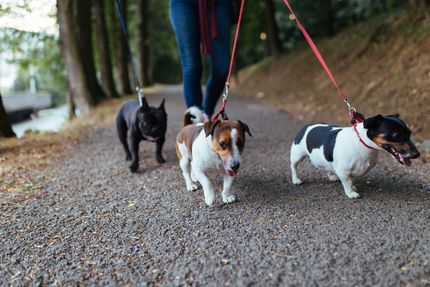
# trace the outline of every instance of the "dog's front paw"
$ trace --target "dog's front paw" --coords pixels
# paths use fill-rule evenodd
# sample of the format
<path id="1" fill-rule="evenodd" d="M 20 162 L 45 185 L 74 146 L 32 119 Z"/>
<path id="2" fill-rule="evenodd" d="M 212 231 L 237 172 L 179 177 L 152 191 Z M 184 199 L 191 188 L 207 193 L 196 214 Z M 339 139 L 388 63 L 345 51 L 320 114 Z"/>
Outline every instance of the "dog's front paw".
<path id="1" fill-rule="evenodd" d="M 161 156 L 156 156 L 156 161 L 160 164 L 162 164 L 166 162 L 164 158 L 160 155 Z"/>
<path id="2" fill-rule="evenodd" d="M 223 195 L 222 198 L 223 198 L 223 202 L 229 204 L 227 203 L 232 203 L 236 201 L 236 199 L 235 195 L 231 194 L 227 195 Z"/>
<path id="3" fill-rule="evenodd" d="M 211 194 L 213 195 L 209 195 L 205 196 L 205 203 L 209 206 L 210 206 L 214 205 L 215 201 L 215 194 Z"/>
<path id="4" fill-rule="evenodd" d="M 136 163 L 132 163 L 134 164 L 131 164 L 129 168 L 131 169 L 129 170 L 133 173 L 136 173 L 138 171 L 139 165 Z"/>
<path id="5" fill-rule="evenodd" d="M 304 182 L 298 178 L 293 178 L 292 181 L 294 185 L 300 185 Z"/>
<path id="6" fill-rule="evenodd" d="M 360 194 L 354 191 L 350 192 L 346 192 L 347 197 L 351 199 L 356 199 L 361 197 Z"/>
<path id="7" fill-rule="evenodd" d="M 188 192 L 192 192 L 198 190 L 198 185 L 196 184 L 192 184 L 189 186 L 187 186 L 187 190 Z"/>

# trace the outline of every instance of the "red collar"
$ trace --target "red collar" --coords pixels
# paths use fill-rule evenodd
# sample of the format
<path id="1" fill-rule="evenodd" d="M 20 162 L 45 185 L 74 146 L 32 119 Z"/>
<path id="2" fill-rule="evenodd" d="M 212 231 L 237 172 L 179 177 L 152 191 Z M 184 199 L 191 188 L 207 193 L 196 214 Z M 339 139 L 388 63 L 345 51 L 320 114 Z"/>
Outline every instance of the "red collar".
<path id="1" fill-rule="evenodd" d="M 353 128 L 357 135 L 360 141 L 363 145 L 369 149 L 375 150 L 373 149 L 375 148 L 368 146 L 370 145 L 367 145 L 361 137 L 357 129 L 357 124 L 356 122 L 353 126 Z"/>

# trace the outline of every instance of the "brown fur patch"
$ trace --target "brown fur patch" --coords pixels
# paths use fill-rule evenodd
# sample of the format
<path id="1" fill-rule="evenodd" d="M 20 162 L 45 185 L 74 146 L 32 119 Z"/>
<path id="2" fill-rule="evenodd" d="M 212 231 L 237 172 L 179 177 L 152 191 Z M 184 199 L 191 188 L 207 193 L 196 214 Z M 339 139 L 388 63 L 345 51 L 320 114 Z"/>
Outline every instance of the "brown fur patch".
<path id="1" fill-rule="evenodd" d="M 382 147 L 383 145 L 387 145 L 393 147 L 397 152 L 404 153 L 412 152 L 413 150 L 413 148 L 407 143 L 400 144 L 395 142 L 387 141 L 384 134 L 380 134 L 371 140 L 379 146 Z"/>
<path id="2" fill-rule="evenodd" d="M 183 128 L 178 134 L 176 140 L 176 151 L 179 159 L 181 159 L 180 153 L 178 149 L 178 143 L 182 143 L 181 144 L 185 143 L 186 147 L 191 158 L 192 156 L 192 147 L 193 143 L 203 129 L 203 126 L 199 126 L 192 124 L 194 125 L 188 125 Z"/>

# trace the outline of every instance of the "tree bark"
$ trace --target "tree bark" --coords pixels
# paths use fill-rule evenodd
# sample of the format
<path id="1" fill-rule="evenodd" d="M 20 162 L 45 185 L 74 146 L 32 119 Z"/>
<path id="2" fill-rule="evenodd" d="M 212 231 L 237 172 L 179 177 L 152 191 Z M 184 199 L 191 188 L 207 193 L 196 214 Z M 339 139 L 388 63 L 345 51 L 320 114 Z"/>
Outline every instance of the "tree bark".
<path id="1" fill-rule="evenodd" d="M 282 46 L 281 42 L 279 38 L 279 31 L 277 23 L 275 18 L 274 5 L 273 0 L 266 0 L 266 13 L 267 17 L 268 35 L 270 43 L 270 49 L 272 54 L 275 55 L 279 55 L 282 51 Z"/>
<path id="2" fill-rule="evenodd" d="M 85 72 L 85 76 L 87 80 L 90 91 L 93 96 L 96 103 L 106 97 L 97 79 L 95 66 L 93 45 L 92 32 L 91 9 L 91 0 L 74 0 L 74 12 L 76 27 L 75 32 L 76 30 L 77 35 L 79 51 L 80 55 L 84 68 Z"/>
<path id="3" fill-rule="evenodd" d="M 112 11 L 112 20 L 114 28 L 115 44 L 116 60 L 116 68 L 118 73 L 119 93 L 123 95 L 131 94 L 132 90 L 130 87 L 130 81 L 128 69 L 129 62 L 127 49 L 124 35 L 119 17 L 115 16 L 118 14 L 115 7 Z M 124 20 L 126 23 L 127 9 L 127 0 L 120 0 L 120 4 L 123 12 Z"/>
<path id="4" fill-rule="evenodd" d="M 7 118 L 6 112 L 4 106 L 3 107 L 2 97 L 0 93 L 0 138 L 3 137 L 16 137 L 16 135 L 12 129 L 12 128 Z"/>
<path id="5" fill-rule="evenodd" d="M 80 113 L 84 114 L 88 112 L 92 106 L 96 105 L 96 100 L 91 94 L 85 75 L 85 69 L 80 57 L 79 46 L 76 32 L 75 31 L 75 24 L 73 20 L 73 4 L 74 0 L 57 0 L 57 18 L 59 26 L 61 48 L 65 61 L 65 66 L 67 73 L 67 77 L 70 91 L 77 109 Z"/>
<path id="6" fill-rule="evenodd" d="M 96 38 L 97 46 L 99 53 L 99 62 L 102 84 L 103 89 L 105 94 L 110 98 L 118 97 L 113 79 L 111 58 L 109 42 L 105 16 L 104 11 L 104 0 L 97 0 L 93 2 L 93 9 L 96 27 Z"/>
<path id="7" fill-rule="evenodd" d="M 321 24 L 320 27 L 321 35 L 326 36 L 333 36 L 335 31 L 334 30 L 334 17 L 332 5 L 332 0 L 321 0 L 319 1 L 320 9 L 320 20 Z"/>
<path id="8" fill-rule="evenodd" d="M 150 74 L 150 49 L 149 44 L 148 21 L 148 0 L 138 0 L 138 29 L 137 33 L 138 59 L 138 76 L 141 83 L 145 86 L 152 84 L 151 81 L 152 78 Z"/>

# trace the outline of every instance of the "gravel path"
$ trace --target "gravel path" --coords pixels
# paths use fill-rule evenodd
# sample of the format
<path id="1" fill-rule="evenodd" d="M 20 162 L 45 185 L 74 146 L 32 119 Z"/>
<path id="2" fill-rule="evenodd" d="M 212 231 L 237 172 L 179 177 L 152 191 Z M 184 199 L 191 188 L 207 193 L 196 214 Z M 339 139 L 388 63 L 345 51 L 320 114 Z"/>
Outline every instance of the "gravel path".
<path id="1" fill-rule="evenodd" d="M 303 124 L 272 108 L 265 107 L 248 99 L 233 96 L 229 106 L 230 116 L 241 119 L 249 125 L 254 137 L 247 140 L 244 157 L 245 162 L 233 186 L 240 202 L 224 206 L 218 193 L 216 207 L 205 207 L 201 190 L 193 193 L 186 192 L 174 149 L 174 139 L 182 123 L 183 103 L 178 88 L 170 88 L 149 100 L 157 106 L 162 97 L 166 97 L 169 116 L 168 140 L 164 152 L 167 163 L 159 167 L 154 158 L 155 146 L 150 143 L 142 143 L 140 174 L 130 174 L 113 126 L 93 128 L 82 140 L 70 157 L 48 169 L 45 175 L 44 188 L 28 200 L 6 204 L 0 207 L 0 285 L 83 285 L 196 286 L 381 286 L 430 286 L 430 191 L 422 183 L 421 178 L 388 159 L 388 167 L 378 167 L 358 185 L 363 199 L 351 200 L 345 196 L 339 183 L 331 183 L 307 163 L 302 165 L 301 173 L 306 182 L 302 187 L 292 186 L 289 169 L 289 146 L 295 134 Z M 221 177 L 215 179 L 217 188 L 221 188 Z M 389 172 L 389 166 L 395 167 L 399 172 Z"/>

